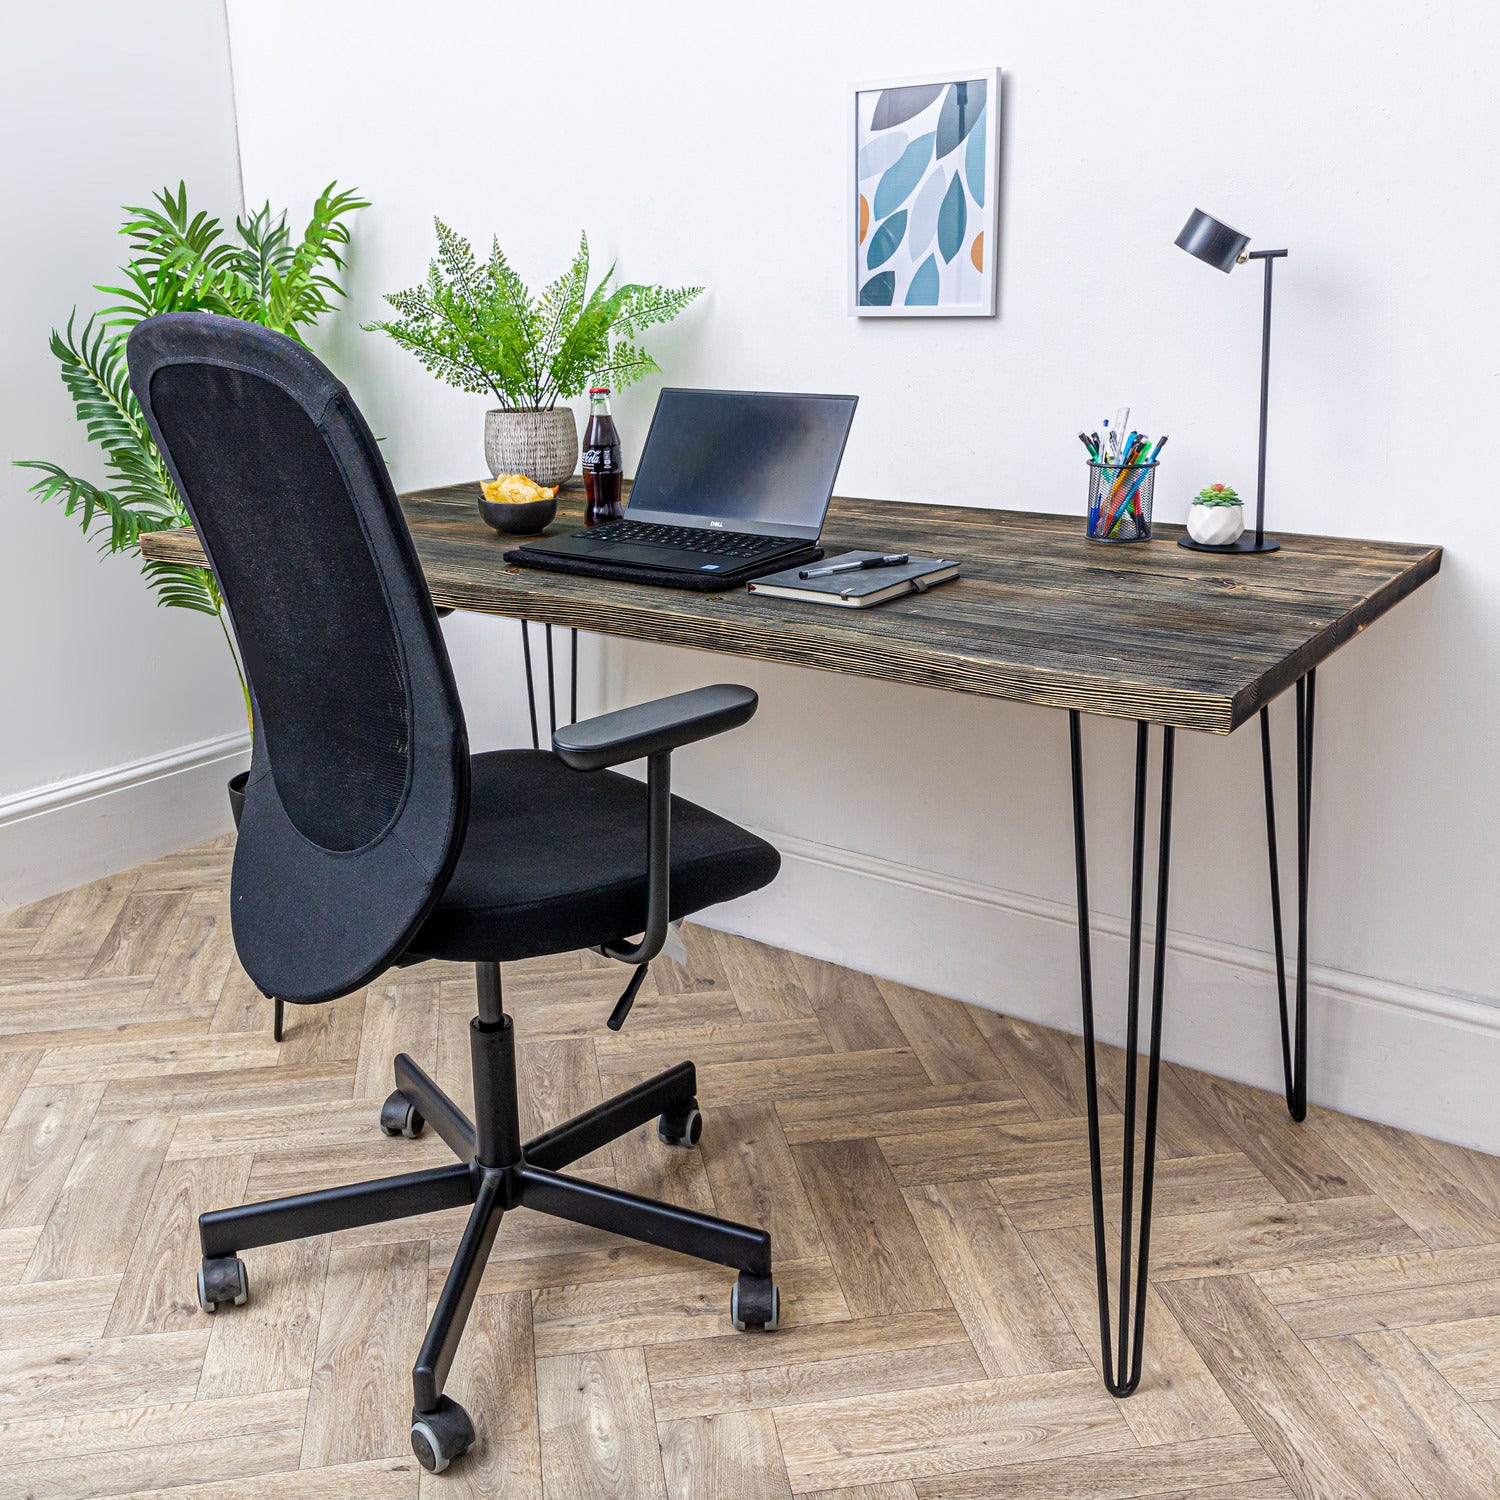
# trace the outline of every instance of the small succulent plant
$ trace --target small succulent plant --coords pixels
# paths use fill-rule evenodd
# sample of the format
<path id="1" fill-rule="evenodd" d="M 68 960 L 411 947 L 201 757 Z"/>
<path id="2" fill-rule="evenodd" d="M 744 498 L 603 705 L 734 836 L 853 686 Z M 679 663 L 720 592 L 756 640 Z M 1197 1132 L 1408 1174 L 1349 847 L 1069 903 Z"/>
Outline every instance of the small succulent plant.
<path id="1" fill-rule="evenodd" d="M 1212 507 L 1239 505 L 1241 501 L 1235 489 L 1231 486 L 1221 483 L 1213 483 L 1200 491 L 1194 499 L 1194 504 Z"/>

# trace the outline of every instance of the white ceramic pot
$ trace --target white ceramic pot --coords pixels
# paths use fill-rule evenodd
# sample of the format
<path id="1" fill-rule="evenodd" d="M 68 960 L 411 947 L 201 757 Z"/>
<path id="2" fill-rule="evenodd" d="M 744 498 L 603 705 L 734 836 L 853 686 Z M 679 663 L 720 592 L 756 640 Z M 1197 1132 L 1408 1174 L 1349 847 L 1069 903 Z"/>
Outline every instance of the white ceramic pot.
<path id="1" fill-rule="evenodd" d="M 1242 504 L 1224 505 L 1207 505 L 1194 502 L 1190 507 L 1186 528 L 1193 541 L 1206 546 L 1225 546 L 1235 543 L 1245 531 Z"/>
<path id="2" fill-rule="evenodd" d="M 492 475 L 521 472 L 545 488 L 561 484 L 574 473 L 579 453 L 579 442 L 575 415 L 570 407 L 560 405 L 548 411 L 521 411 L 491 408 L 486 414 L 484 438 L 485 456 Z"/>

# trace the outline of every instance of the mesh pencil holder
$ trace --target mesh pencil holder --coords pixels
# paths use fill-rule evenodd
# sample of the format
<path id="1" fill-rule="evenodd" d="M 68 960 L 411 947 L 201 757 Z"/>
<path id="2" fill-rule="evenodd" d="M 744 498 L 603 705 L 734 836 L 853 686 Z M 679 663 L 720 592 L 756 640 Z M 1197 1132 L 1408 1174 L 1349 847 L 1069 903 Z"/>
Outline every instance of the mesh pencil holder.
<path id="1" fill-rule="evenodd" d="M 1157 465 L 1156 461 L 1121 464 L 1090 460 L 1089 503 L 1087 528 L 1090 539 L 1114 542 L 1146 541 L 1150 539 L 1155 476 Z"/>

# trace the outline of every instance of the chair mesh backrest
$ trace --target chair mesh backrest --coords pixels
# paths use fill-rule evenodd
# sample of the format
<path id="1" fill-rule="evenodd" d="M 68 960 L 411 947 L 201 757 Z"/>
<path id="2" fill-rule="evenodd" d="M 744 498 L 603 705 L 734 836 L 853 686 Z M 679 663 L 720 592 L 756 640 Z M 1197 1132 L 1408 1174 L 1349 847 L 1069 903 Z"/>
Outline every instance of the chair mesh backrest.
<path id="1" fill-rule="evenodd" d="M 375 443 L 346 390 L 300 344 L 263 328 L 207 314 L 171 314 L 139 324 L 128 342 L 132 385 L 202 541 L 228 606 L 255 705 L 254 753 L 235 866 L 234 932 L 244 966 L 264 989 L 291 999 L 328 998 L 363 983 L 396 956 L 451 875 L 466 818 L 468 758 L 462 714 L 437 621 L 400 509 Z"/>

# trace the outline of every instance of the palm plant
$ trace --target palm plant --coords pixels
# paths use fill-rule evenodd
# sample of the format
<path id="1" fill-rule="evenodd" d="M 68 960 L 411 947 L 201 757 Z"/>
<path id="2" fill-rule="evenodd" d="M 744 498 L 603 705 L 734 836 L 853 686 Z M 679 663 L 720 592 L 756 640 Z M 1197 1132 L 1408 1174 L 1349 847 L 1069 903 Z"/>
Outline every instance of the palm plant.
<path id="1" fill-rule="evenodd" d="M 88 438 L 102 449 L 107 480 L 99 485 L 46 460 L 19 460 L 19 466 L 40 470 L 43 477 L 29 488 L 41 502 L 57 501 L 107 553 L 138 552 L 141 534 L 187 525 L 190 520 L 129 386 L 125 347 L 130 330 L 145 318 L 168 311 L 207 310 L 262 324 L 302 341 L 302 332 L 330 310 L 343 292 L 328 271 L 342 271 L 344 247 L 349 243 L 348 216 L 367 202 L 331 183 L 317 199 L 304 235 L 294 243 L 283 212 L 274 215 L 269 205 L 234 223 L 238 241 L 228 238 L 219 220 L 200 212 L 190 217 L 184 183 L 175 193 L 164 187 L 150 207 L 125 208 L 130 251 L 120 286 L 98 285 L 94 290 L 117 300 L 91 315 L 76 334 L 76 307 L 63 333 L 52 330 L 50 346 Z M 233 659 L 249 718 L 251 703 L 242 665 L 225 616 L 224 601 L 211 572 L 199 567 L 142 559 L 142 572 L 162 604 L 216 616 Z"/>
<path id="2" fill-rule="evenodd" d="M 585 233 L 570 267 L 538 296 L 531 293 L 494 240 L 488 261 L 481 267 L 466 239 L 435 218 L 438 253 L 423 284 L 385 297 L 400 316 L 364 326 L 384 331 L 435 375 L 460 389 L 475 393 L 492 392 L 505 408 L 543 412 L 599 383 L 619 390 L 660 367 L 634 340 L 640 329 L 672 320 L 702 291 L 701 287 L 672 288 L 629 283 L 612 286 L 614 266 L 589 291 L 590 251 Z"/>

